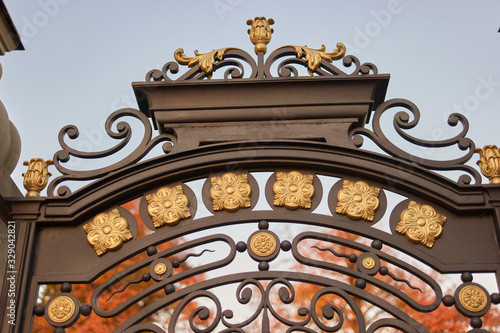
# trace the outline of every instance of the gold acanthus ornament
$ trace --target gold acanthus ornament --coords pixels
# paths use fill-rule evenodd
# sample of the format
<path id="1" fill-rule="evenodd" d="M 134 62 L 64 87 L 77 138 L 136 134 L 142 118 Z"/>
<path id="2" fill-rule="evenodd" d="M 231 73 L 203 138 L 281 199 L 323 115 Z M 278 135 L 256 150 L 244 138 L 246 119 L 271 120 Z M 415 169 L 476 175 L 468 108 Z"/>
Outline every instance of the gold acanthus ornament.
<path id="1" fill-rule="evenodd" d="M 269 26 L 275 23 L 273 19 L 271 18 L 267 20 L 265 17 L 255 17 L 255 20 L 248 19 L 246 24 L 251 26 L 251 28 L 247 30 L 251 41 L 255 46 L 254 50 L 257 55 L 259 51 L 266 53 L 267 49 L 267 44 L 270 42 L 272 34 L 275 31 Z"/>
<path id="2" fill-rule="evenodd" d="M 337 195 L 337 200 L 336 213 L 345 215 L 354 220 L 362 219 L 368 221 L 373 221 L 375 213 L 379 206 L 379 201 L 378 197 L 380 192 L 380 188 L 369 186 L 366 182 L 362 181 L 352 182 L 354 181 L 344 180 L 342 189 L 340 189 Z"/>
<path id="3" fill-rule="evenodd" d="M 185 196 L 181 185 L 177 185 L 171 188 L 169 187 L 162 187 L 153 193 L 146 196 L 146 200 L 148 204 L 147 210 L 149 215 L 152 219 L 154 227 L 158 228 L 167 225 L 173 226 L 180 222 L 180 220 L 188 218 L 191 216 L 189 208 L 189 201 L 186 195 Z"/>
<path id="4" fill-rule="evenodd" d="M 436 239 L 440 237 L 442 233 L 442 227 L 446 219 L 446 217 L 436 212 L 432 206 L 428 205 L 421 205 L 411 200 L 407 208 L 401 213 L 399 222 L 395 230 L 406 237 L 410 241 L 414 243 L 421 244 L 430 248 L 434 245 Z"/>
<path id="5" fill-rule="evenodd" d="M 101 213 L 95 216 L 92 222 L 87 223 L 82 227 L 87 234 L 87 239 L 89 243 L 94 249 L 98 256 L 104 255 L 107 251 L 114 251 L 120 249 L 123 243 L 133 238 L 133 236 L 128 226 L 128 222 L 120 214 L 116 208 L 107 213 Z"/>
<path id="6" fill-rule="evenodd" d="M 482 148 L 476 148 L 475 152 L 480 154 L 480 158 L 477 162 L 484 176 L 488 177 L 488 178 L 492 184 L 500 184 L 500 155 L 499 148 L 494 145 L 487 145 Z"/>
<path id="7" fill-rule="evenodd" d="M 314 196 L 313 175 L 304 175 L 297 171 L 292 171 L 288 173 L 284 172 L 277 172 L 276 177 L 276 181 L 273 185 L 273 190 L 274 198 L 273 202 L 275 206 L 283 206 L 289 209 L 294 210 L 300 208 L 304 208 L 308 209 L 311 208 L 312 197 Z"/>
<path id="8" fill-rule="evenodd" d="M 313 75 L 315 70 L 319 67 L 323 59 L 329 62 L 343 58 L 346 52 L 346 48 L 345 45 L 339 42 L 337 45 L 337 49 L 329 53 L 325 52 L 326 48 L 324 44 L 320 49 L 313 49 L 306 46 L 300 46 L 288 45 L 295 50 L 296 55 L 300 58 L 304 55 L 308 65 L 308 74 Z"/>
<path id="9" fill-rule="evenodd" d="M 247 208 L 251 206 L 251 202 L 250 198 L 251 192 L 251 188 L 248 182 L 248 174 L 243 174 L 237 175 L 233 173 L 226 173 L 220 177 L 212 177 L 211 182 L 210 197 L 212 200 L 214 211 L 227 210 L 225 211 L 234 212 L 242 208 Z"/>
<path id="10" fill-rule="evenodd" d="M 211 74 L 213 70 L 214 63 L 218 60 L 223 60 L 226 51 L 233 48 L 223 48 L 215 50 L 205 53 L 200 53 L 196 50 L 194 51 L 195 57 L 187 57 L 184 53 L 184 51 L 181 47 L 174 52 L 174 57 L 178 63 L 182 65 L 186 65 L 191 68 L 198 64 L 200 69 L 206 73 Z"/>
<path id="11" fill-rule="evenodd" d="M 40 192 L 46 187 L 48 180 L 51 175 L 48 171 L 48 166 L 53 164 L 52 160 L 45 161 L 40 158 L 34 158 L 29 161 L 24 161 L 23 165 L 28 166 L 27 172 L 22 174 L 24 178 L 23 185 L 27 191 L 26 197 L 35 197 L 40 196 Z"/>

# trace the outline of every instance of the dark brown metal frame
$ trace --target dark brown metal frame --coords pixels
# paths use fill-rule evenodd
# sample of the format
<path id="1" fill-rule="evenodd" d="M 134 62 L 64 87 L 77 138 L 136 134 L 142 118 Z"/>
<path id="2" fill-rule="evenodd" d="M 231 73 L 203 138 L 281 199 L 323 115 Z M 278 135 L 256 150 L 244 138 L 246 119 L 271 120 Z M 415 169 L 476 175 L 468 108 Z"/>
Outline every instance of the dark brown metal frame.
<path id="1" fill-rule="evenodd" d="M 459 291 L 468 286 L 485 289 L 472 281 L 473 273 L 494 272 L 500 285 L 500 188 L 496 185 L 482 185 L 479 173 L 467 164 L 474 152 L 474 143 L 465 137 L 468 127 L 467 119 L 457 114 L 450 116 L 449 125 L 462 124 L 462 133 L 448 140 L 431 142 L 409 136 L 405 130 L 416 126 L 420 116 L 418 108 L 411 102 L 400 99 L 383 102 L 389 77 L 378 73 L 373 64 L 361 65 L 353 55 L 344 57 L 344 65 L 356 64 L 354 71 L 349 75 L 324 60 L 313 77 L 286 77 L 296 72 L 291 65 L 308 66 L 304 59 L 295 56 L 293 48 L 285 47 L 273 52 L 265 61 L 263 52 L 259 52 L 257 63 L 243 50 L 229 50 L 214 69 L 231 66 L 221 80 L 205 80 L 211 73 L 202 72 L 197 65 L 174 82 L 168 78 L 168 71 L 177 72 L 177 64 L 168 62 L 162 70 L 147 73 L 147 82 L 133 84 L 142 112 L 126 108 L 113 113 L 106 123 L 107 134 L 121 142 L 111 149 L 97 153 L 78 152 L 65 143 L 65 137 L 76 139 L 79 130 L 73 126 L 62 128 L 59 138 L 63 150 L 55 154 L 54 163 L 62 175 L 49 184 L 48 197 L 8 199 L 12 217 L 17 223 L 16 272 L 18 291 L 13 299 L 4 293 L 4 302 L 15 301 L 17 311 L 16 326 L 10 325 L 3 317 L 2 332 L 31 332 L 34 315 L 45 315 L 58 333 L 90 314 L 111 318 L 151 294 L 164 289 L 165 296 L 138 312 L 117 328 L 115 332 L 165 332 L 152 323 L 142 321 L 169 304 L 180 301 L 171 318 L 168 331 L 172 332 L 184 306 L 200 297 L 211 300 L 216 310 L 205 329 L 195 327 L 193 317 L 204 318 L 207 310 L 201 307 L 191 315 L 190 324 L 194 332 L 209 332 L 221 324 L 227 332 L 243 332 L 248 324 L 259 319 L 265 332 L 269 330 L 269 317 L 280 321 L 292 331 L 310 332 L 309 324 L 314 323 L 323 331 L 334 332 L 341 328 L 342 323 L 330 326 L 324 324 L 313 309 L 317 301 L 324 293 L 341 297 L 355 314 L 360 332 L 372 332 L 381 327 L 394 327 L 406 332 L 427 332 L 424 326 L 387 301 L 365 290 L 366 285 L 376 286 L 419 312 L 432 312 L 443 302 L 471 318 L 472 331 L 477 332 L 481 324 L 479 318 L 500 301 L 500 295 L 487 293 L 485 309 L 474 312 L 463 307 L 458 298 Z M 183 184 L 191 180 L 207 178 L 201 197 L 209 198 L 209 176 L 234 171 L 249 174 L 252 187 L 251 201 L 254 206 L 262 192 L 272 208 L 266 212 L 243 208 L 235 212 L 213 212 L 213 216 L 193 220 L 193 215 L 172 227 L 163 227 L 146 237 L 125 242 L 119 250 L 98 257 L 87 241 L 82 226 L 98 214 L 140 197 L 161 186 Z M 313 209 L 323 199 L 317 175 L 336 177 L 342 180 L 361 180 L 381 189 L 380 205 L 373 222 L 356 221 L 335 212 L 337 182 L 327 197 L 332 216 L 314 214 L 312 209 L 291 210 L 272 205 L 274 175 L 260 192 L 252 172 L 278 172 L 292 170 L 314 175 L 317 192 L 313 199 Z M 94 290 L 89 304 L 79 305 L 73 317 L 61 323 L 51 321 L 44 306 L 36 303 L 40 284 L 61 284 L 61 295 L 72 298 L 71 284 L 89 283 L 122 262 L 144 252 L 149 256 L 127 268 Z M 400 215 L 411 200 L 430 205 L 447 218 L 442 235 L 432 248 L 410 242 L 402 235 L 394 231 Z M 274 237 L 279 245 L 268 257 L 258 257 L 247 248 L 251 234 L 234 238 L 224 234 L 209 234 L 158 253 L 156 245 L 199 231 L 239 224 L 250 224 Z M 393 123 L 397 132 L 410 143 L 429 148 L 456 146 L 466 151 L 463 157 L 448 161 L 420 159 L 395 146 L 385 135 L 380 122 L 381 115 L 390 108 L 407 109 L 395 115 Z M 102 310 L 97 303 L 105 290 L 113 290 L 116 282 L 129 279 L 134 272 L 147 272 L 159 260 L 166 264 L 171 274 L 163 278 L 150 273 L 145 278 L 157 281 L 113 310 Z M 91 171 L 73 171 L 63 166 L 70 158 L 99 158 L 111 155 L 126 146 L 132 134 L 129 124 L 120 121 L 114 131 L 113 124 L 123 117 L 135 117 L 143 123 L 145 130 L 142 142 L 128 157 L 110 166 Z M 311 308 L 302 309 L 302 319 L 285 318 L 275 311 L 270 300 L 275 286 L 285 287 L 277 294 L 282 303 L 294 302 L 293 282 L 314 283 L 323 288 L 311 298 Z M 245 321 L 234 323 L 211 288 L 228 284 L 238 284 L 237 300 L 243 305 L 250 301 L 249 286 L 259 290 L 258 307 Z M 440 285 L 426 273 L 391 255 L 386 248 L 402 252 L 442 273 L 461 273 L 463 282 L 455 295 L 443 295 Z M 174 284 L 188 277 L 216 270 L 236 260 L 238 253 L 248 253 L 257 263 L 247 272 L 224 275 L 176 291 Z M 214 242 L 225 243 L 229 249 L 220 260 L 199 265 L 181 273 L 174 272 L 183 262 L 172 257 L 201 245 L 208 250 Z M 352 277 L 357 281 L 352 285 L 325 276 L 273 270 L 273 262 L 284 251 L 290 251 L 298 263 Z M 369 245 L 314 231 L 302 232 L 289 239 L 284 239 L 269 230 L 277 222 L 306 225 L 345 231 L 371 240 Z M 395 267 L 423 282 L 434 295 L 432 304 L 421 304 L 407 295 L 397 284 L 405 281 L 387 267 Z M 298 249 L 306 239 L 330 244 L 331 260 L 321 261 L 303 255 Z M 354 298 L 369 302 L 390 314 L 394 318 L 378 320 L 366 327 L 363 316 Z M 361 136 L 367 136 L 390 156 L 359 150 L 363 142 Z M 371 227 L 383 217 L 389 209 L 391 234 Z M 394 207 L 389 206 L 385 194 L 388 190 L 409 198 Z M 149 160 L 141 161 L 153 147 L 162 142 L 166 155 Z M 441 170 L 457 170 L 468 173 L 455 182 L 436 173 Z M 74 193 L 62 183 L 73 180 L 95 180 Z M 185 191 L 192 208 L 211 203 L 198 201 L 193 192 Z M 272 78 L 271 65 L 284 56 L 293 56 L 277 65 L 278 77 Z M 120 208 L 132 229 L 142 223 Z M 237 60 L 243 60 L 252 68 L 250 78 L 243 78 L 243 67 Z M 374 258 L 375 266 L 369 269 L 359 263 L 367 256 Z M 152 138 L 153 131 L 146 116 L 151 117 L 160 134 Z M 339 246 L 352 249 L 357 255 L 335 252 Z M 150 219 L 143 204 L 140 211 L 143 222 Z M 301 91 L 297 99 L 285 98 L 291 91 Z M 332 305 L 331 310 L 339 318 L 343 317 L 342 311 Z M 220 97 L 232 95 L 207 104 L 210 95 Z M 393 283 L 387 283 L 379 275 L 391 275 Z M 170 100 L 167 96 L 177 96 L 184 104 Z M 343 265 L 347 261 L 356 264 L 354 268 Z M 278 116 L 271 111 L 278 108 L 282 111 Z M 373 130 L 363 126 L 370 120 Z"/>

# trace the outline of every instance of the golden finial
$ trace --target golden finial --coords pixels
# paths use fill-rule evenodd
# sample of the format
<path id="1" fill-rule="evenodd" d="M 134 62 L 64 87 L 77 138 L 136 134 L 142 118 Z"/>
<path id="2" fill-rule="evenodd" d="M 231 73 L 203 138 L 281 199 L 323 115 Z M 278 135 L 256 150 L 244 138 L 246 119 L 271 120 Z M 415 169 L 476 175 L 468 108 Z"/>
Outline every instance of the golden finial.
<path id="1" fill-rule="evenodd" d="M 480 158 L 477 162 L 480 168 L 483 175 L 489 178 L 491 184 L 500 184 L 500 155 L 499 148 L 494 145 L 487 145 L 482 148 L 476 148 L 476 153 L 479 153 Z"/>
<path id="2" fill-rule="evenodd" d="M 267 52 L 267 44 L 271 41 L 271 36 L 274 31 L 270 26 L 270 25 L 274 24 L 274 20 L 271 18 L 267 20 L 265 17 L 256 17 L 253 21 L 252 19 L 247 20 L 247 25 L 251 25 L 251 28 L 247 30 L 250 37 L 251 42 L 255 45 L 255 53 L 258 54 L 258 52 Z"/>
<path id="3" fill-rule="evenodd" d="M 40 192 L 46 187 L 48 180 L 51 175 L 48 171 L 48 166 L 53 164 L 52 160 L 45 161 L 40 158 L 34 158 L 29 161 L 24 161 L 23 165 L 28 166 L 27 172 L 22 174 L 24 178 L 23 185 L 27 191 L 26 197 L 35 197 L 40 196 Z"/>

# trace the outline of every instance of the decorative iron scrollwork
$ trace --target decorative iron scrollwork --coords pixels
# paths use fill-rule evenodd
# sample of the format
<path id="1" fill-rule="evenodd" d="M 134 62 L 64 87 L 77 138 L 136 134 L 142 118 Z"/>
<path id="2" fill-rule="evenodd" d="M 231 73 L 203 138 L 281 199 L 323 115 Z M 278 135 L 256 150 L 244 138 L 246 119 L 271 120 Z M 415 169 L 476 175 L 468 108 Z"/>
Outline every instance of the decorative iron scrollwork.
<path id="1" fill-rule="evenodd" d="M 320 75 L 349 76 L 373 74 L 379 73 L 376 66 L 370 63 L 361 64 L 357 58 L 351 55 L 345 56 L 346 48 L 342 43 L 337 43 L 337 49 L 331 52 L 325 52 L 326 48 L 324 44 L 320 49 L 315 49 L 304 46 L 283 46 L 272 52 L 267 59 L 263 59 L 273 31 L 270 27 L 275 21 L 264 17 L 256 17 L 255 19 L 246 21 L 251 27 L 248 31 L 251 41 L 255 46 L 255 52 L 258 56 L 257 62 L 244 50 L 231 47 L 223 48 L 204 53 L 195 52 L 194 58 L 185 56 L 182 49 L 176 49 L 174 56 L 178 63 L 172 62 L 166 63 L 162 70 L 155 69 L 150 71 L 146 74 L 145 81 L 177 81 L 207 79 L 212 78 L 212 74 L 218 69 L 226 66 L 230 68 L 224 74 L 224 79 L 235 78 L 244 78 L 244 67 L 242 61 L 250 66 L 251 72 L 247 77 L 264 79 L 275 77 L 272 73 L 271 67 L 275 62 L 280 61 L 277 67 L 277 77 L 298 76 L 298 69 L 291 65 L 298 65 L 306 69 L 310 75 Z M 179 70 L 178 64 L 185 65 L 192 68 L 175 80 L 169 78 L 169 73 L 176 74 Z M 331 63 L 335 60 L 343 59 L 342 66 L 349 67 L 354 63 L 354 70 L 349 74 Z"/>
<path id="2" fill-rule="evenodd" d="M 142 113 L 134 109 L 121 109 L 111 114 L 107 119 L 105 125 L 106 133 L 113 139 L 122 141 L 110 149 L 98 152 L 89 152 L 79 151 L 70 147 L 65 141 L 66 134 L 71 139 L 76 139 L 79 135 L 77 127 L 70 125 L 63 128 L 59 134 L 59 142 L 63 150 L 58 151 L 54 156 L 54 166 L 63 175 L 54 179 L 49 185 L 47 191 L 49 196 L 55 196 L 54 191 L 58 186 L 57 195 L 62 196 L 69 195 L 71 192 L 67 186 L 62 186 L 58 187 L 61 183 L 69 181 L 85 181 L 97 179 L 106 175 L 118 169 L 123 168 L 139 161 L 145 156 L 159 143 L 165 142 L 162 147 L 165 153 L 169 153 L 176 140 L 175 135 L 169 134 L 162 134 L 152 138 L 152 129 L 148 118 Z M 63 164 L 69 161 L 72 156 L 77 158 L 86 159 L 97 159 L 106 157 L 116 153 L 123 149 L 127 145 L 131 138 L 132 134 L 131 126 L 125 122 L 119 122 L 116 126 L 116 132 L 113 128 L 114 122 L 123 117 L 132 117 L 138 119 L 144 127 L 144 134 L 142 140 L 132 153 L 115 163 L 108 166 L 97 169 L 85 171 L 73 170 L 64 167 Z"/>
<path id="3" fill-rule="evenodd" d="M 355 146 L 360 147 L 363 145 L 363 135 L 369 138 L 379 147 L 387 153 L 392 156 L 423 167 L 433 170 L 438 170 L 449 171 L 458 170 L 467 172 L 470 175 L 463 175 L 458 179 L 458 183 L 463 184 L 470 184 L 472 175 L 476 184 L 481 184 L 481 177 L 477 170 L 470 166 L 464 164 L 471 159 L 475 151 L 475 146 L 472 140 L 465 137 L 469 127 L 467 119 L 462 115 L 455 113 L 449 116 L 448 123 L 451 126 L 455 126 L 460 122 L 463 126 L 463 130 L 459 134 L 452 138 L 439 141 L 429 141 L 418 139 L 408 134 L 403 130 L 414 128 L 418 123 L 420 119 L 420 112 L 416 105 L 409 101 L 404 99 L 393 99 L 384 102 L 378 107 L 373 116 L 373 131 L 363 127 L 353 128 L 349 133 L 352 141 Z M 421 147 L 431 148 L 450 147 L 457 144 L 458 149 L 468 151 L 464 156 L 449 161 L 443 160 L 432 160 L 423 158 L 410 154 L 393 144 L 385 135 L 382 129 L 380 120 L 383 113 L 390 109 L 397 107 L 406 108 L 414 118 L 410 121 L 408 112 L 398 112 L 394 117 L 393 124 L 397 132 L 402 138 L 411 143 Z"/>

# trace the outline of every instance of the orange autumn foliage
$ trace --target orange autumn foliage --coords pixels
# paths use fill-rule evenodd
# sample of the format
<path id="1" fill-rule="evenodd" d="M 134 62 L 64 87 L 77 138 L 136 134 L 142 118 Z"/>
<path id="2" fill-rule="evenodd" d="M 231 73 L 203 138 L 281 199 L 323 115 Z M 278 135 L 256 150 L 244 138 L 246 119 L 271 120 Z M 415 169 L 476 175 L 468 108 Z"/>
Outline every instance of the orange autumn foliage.
<path id="1" fill-rule="evenodd" d="M 66 332 L 77 332 L 100 333 L 112 331 L 130 317 L 148 305 L 166 295 L 162 289 L 152 295 L 133 305 L 115 317 L 109 318 L 101 318 L 93 312 L 88 316 L 81 316 L 75 324 L 70 327 L 66 328 Z M 143 274 L 149 271 L 147 267 L 132 274 L 112 287 L 113 291 L 105 291 L 100 298 L 99 307 L 109 310 L 113 309 L 147 287 L 156 283 L 153 279 L 146 282 L 131 283 L 121 292 L 117 292 L 111 296 L 112 292 L 123 288 L 129 281 L 140 280 Z M 90 284 L 73 284 L 71 293 L 78 298 L 81 304 L 90 304 L 90 298 L 95 289 L 107 280 L 122 270 L 147 257 L 145 251 L 111 269 Z M 138 224 L 138 232 L 137 239 L 145 237 L 152 232 L 143 223 L 139 214 L 139 198 L 121 206 L 132 212 Z M 35 317 L 33 332 L 52 333 L 55 329 L 42 317 Z M 42 304 L 46 304 L 51 296 L 60 292 L 60 285 L 47 285 L 39 295 Z M 175 307 L 175 303 L 149 317 L 148 321 L 155 321 L 161 324 L 162 318 L 169 315 Z M 184 242 L 183 237 L 158 245 L 158 252 Z M 199 274 L 182 281 L 182 285 L 191 285 L 204 280 L 204 274 Z M 191 268 L 185 261 L 180 267 L 174 269 L 175 275 Z M 192 312 L 196 307 L 196 302 L 188 305 L 186 313 Z M 169 260 L 181 257 L 173 256 Z"/>

